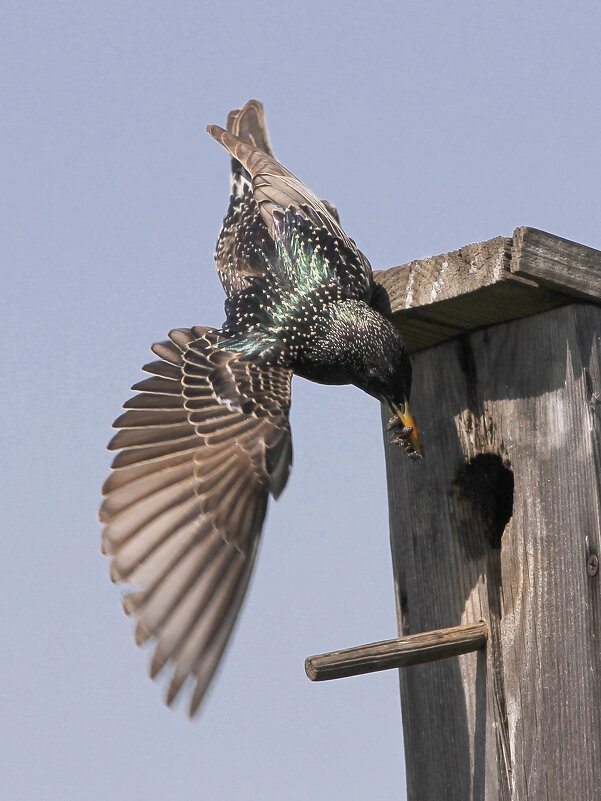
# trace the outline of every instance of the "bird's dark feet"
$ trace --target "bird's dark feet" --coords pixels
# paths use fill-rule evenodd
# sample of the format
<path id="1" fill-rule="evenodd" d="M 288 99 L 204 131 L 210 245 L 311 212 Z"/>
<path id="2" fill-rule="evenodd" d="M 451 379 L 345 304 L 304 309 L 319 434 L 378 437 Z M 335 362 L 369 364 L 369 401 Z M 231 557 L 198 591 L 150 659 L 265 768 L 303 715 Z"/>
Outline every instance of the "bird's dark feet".
<path id="1" fill-rule="evenodd" d="M 410 439 L 410 435 L 412 434 L 413 428 L 409 426 L 404 426 L 398 416 L 392 416 L 388 422 L 386 428 L 390 433 L 392 442 L 405 448 L 405 451 L 410 458 L 417 459 L 422 458 L 420 453 L 418 453 Z"/>

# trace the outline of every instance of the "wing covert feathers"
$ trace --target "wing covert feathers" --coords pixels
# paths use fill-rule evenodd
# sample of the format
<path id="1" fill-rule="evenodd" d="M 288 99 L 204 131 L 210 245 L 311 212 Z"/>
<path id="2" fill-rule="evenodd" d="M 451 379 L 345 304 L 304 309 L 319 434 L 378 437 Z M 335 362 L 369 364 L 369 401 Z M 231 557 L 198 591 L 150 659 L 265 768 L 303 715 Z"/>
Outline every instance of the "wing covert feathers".
<path id="1" fill-rule="evenodd" d="M 114 425 L 118 430 L 108 447 L 119 451 L 103 490 L 105 498 L 99 514 L 104 525 L 102 550 L 111 557 L 111 578 L 137 587 L 123 598 L 125 611 L 136 618 L 136 642 L 155 641 L 151 670 L 153 678 L 168 664 L 173 668 L 166 701 L 172 703 L 188 679 L 194 684 L 189 704 L 190 716 L 196 712 L 222 655 L 241 605 L 253 567 L 269 493 L 277 496 L 285 485 L 292 457 L 289 426 L 290 374 L 287 370 L 260 367 L 240 360 L 240 355 L 216 347 L 220 337 L 214 329 L 200 328 L 172 330 L 169 340 L 152 347 L 159 360 L 144 366 L 151 377 L 135 385 L 138 394 L 128 401 Z"/>

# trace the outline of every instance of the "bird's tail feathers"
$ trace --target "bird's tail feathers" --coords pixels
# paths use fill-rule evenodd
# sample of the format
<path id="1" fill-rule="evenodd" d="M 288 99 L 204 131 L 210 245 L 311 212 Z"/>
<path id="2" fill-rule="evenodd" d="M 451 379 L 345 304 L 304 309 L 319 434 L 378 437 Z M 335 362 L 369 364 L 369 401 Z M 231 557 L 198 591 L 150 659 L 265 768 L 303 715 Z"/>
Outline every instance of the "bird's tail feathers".
<path id="1" fill-rule="evenodd" d="M 253 99 L 248 101 L 242 108 L 233 110 L 229 113 L 227 121 L 227 130 L 243 141 L 259 149 L 270 156 L 274 156 L 266 124 L 263 106 L 261 102 Z M 250 175 L 237 158 L 231 157 L 231 175 L 232 195 L 241 194 L 241 187 L 246 182 L 250 183 Z"/>
<path id="2" fill-rule="evenodd" d="M 267 129 L 263 106 L 260 101 L 254 99 L 249 101 L 240 109 L 233 110 L 228 114 L 227 129 L 241 139 L 257 147 L 272 156 L 274 155 Z"/>

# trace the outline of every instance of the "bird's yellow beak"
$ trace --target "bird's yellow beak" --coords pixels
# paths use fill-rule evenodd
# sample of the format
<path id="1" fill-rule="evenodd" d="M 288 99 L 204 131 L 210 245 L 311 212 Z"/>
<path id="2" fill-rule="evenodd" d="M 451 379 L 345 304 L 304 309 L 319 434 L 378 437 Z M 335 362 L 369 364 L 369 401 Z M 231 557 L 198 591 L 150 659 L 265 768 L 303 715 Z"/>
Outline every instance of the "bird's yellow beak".
<path id="1" fill-rule="evenodd" d="M 420 457 L 423 457 L 423 449 L 422 449 L 416 423 L 410 408 L 409 402 L 407 401 L 403 404 L 392 406 L 392 411 L 398 418 L 404 427 L 412 430 L 407 434 L 407 438 L 411 444 L 415 453 Z"/>

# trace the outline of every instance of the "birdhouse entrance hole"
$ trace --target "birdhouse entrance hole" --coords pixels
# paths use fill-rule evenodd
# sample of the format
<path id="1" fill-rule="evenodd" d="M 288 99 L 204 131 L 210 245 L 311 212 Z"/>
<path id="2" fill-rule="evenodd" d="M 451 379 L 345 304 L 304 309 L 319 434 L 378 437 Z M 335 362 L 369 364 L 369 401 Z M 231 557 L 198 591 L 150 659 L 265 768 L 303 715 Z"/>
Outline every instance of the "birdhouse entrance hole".
<path id="1" fill-rule="evenodd" d="M 483 453 L 475 456 L 459 468 L 452 483 L 451 495 L 453 508 L 452 512 L 453 526 L 466 554 L 470 558 L 481 558 L 488 548 L 499 549 L 503 532 L 512 515 L 514 488 L 514 478 L 512 470 L 505 464 L 500 456 L 494 453 Z"/>

